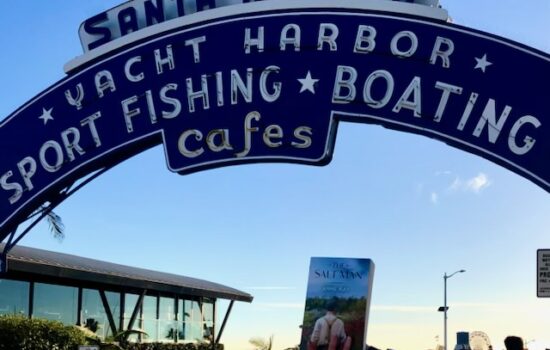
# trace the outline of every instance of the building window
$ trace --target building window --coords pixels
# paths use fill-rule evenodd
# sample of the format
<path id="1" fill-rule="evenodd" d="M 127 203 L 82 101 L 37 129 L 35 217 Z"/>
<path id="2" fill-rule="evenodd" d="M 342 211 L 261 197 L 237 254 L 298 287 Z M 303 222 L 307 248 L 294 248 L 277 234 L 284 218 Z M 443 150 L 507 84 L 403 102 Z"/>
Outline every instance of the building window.
<path id="1" fill-rule="evenodd" d="M 55 285 L 40 283 L 35 283 L 34 287 L 33 310 L 32 317 L 59 321 L 67 325 L 75 325 L 77 320 L 78 289 L 74 287 L 70 287 Z"/>
<path id="2" fill-rule="evenodd" d="M 82 315 L 81 319 L 84 326 L 94 332 L 100 337 L 104 339 L 109 336 L 113 335 L 110 326 L 107 313 L 104 307 L 98 290 L 88 289 L 83 289 L 82 298 Z M 118 327 L 118 323 L 120 315 L 120 294 L 118 293 L 106 291 L 105 294 L 111 312 L 115 323 Z"/>
<path id="3" fill-rule="evenodd" d="M 157 308 L 157 296 L 145 296 L 143 300 L 142 314 L 141 321 L 141 327 L 148 337 L 142 338 L 142 341 L 147 342 L 154 342 L 158 341 L 158 331 Z"/>
<path id="4" fill-rule="evenodd" d="M 135 308 L 140 306 L 137 304 L 139 299 L 139 295 L 135 294 L 127 293 L 125 295 L 125 301 L 124 305 L 125 305 L 123 312 L 124 322 L 124 329 L 129 329 L 129 322 L 133 313 Z M 140 320 L 140 316 L 142 310 L 138 309 L 137 317 L 133 324 L 132 329 L 138 329 L 141 327 Z M 127 339 L 131 342 L 137 342 L 139 339 L 138 335 L 133 334 Z"/>
<path id="5" fill-rule="evenodd" d="M 159 342 L 173 342 L 176 340 L 176 336 L 177 328 L 175 318 L 176 318 L 175 309 L 175 298 L 161 297 L 159 299 Z"/>
<path id="6" fill-rule="evenodd" d="M 214 322 L 215 318 L 214 311 L 214 304 L 211 302 L 204 301 L 202 305 L 202 310 L 203 332 L 203 336 L 204 340 L 213 341 L 214 333 Z"/>
<path id="7" fill-rule="evenodd" d="M 125 296 L 125 307 L 123 311 L 124 323 L 124 329 L 128 329 L 130 319 L 139 299 L 139 296 L 135 294 L 126 293 Z M 139 328 L 137 321 L 134 325 L 133 329 Z M 139 316 L 140 310 L 139 312 L 138 310 L 138 318 Z"/>
<path id="8" fill-rule="evenodd" d="M 7 314 L 17 314 L 27 316 L 29 309 L 29 289 L 30 283 L 26 282 L 11 280 L 0 279 L 0 314 L 4 315 Z"/>
<path id="9" fill-rule="evenodd" d="M 193 300 L 179 300 L 178 317 L 179 323 L 178 338 L 180 342 L 198 342 L 203 340 L 202 314 L 199 301 Z"/>

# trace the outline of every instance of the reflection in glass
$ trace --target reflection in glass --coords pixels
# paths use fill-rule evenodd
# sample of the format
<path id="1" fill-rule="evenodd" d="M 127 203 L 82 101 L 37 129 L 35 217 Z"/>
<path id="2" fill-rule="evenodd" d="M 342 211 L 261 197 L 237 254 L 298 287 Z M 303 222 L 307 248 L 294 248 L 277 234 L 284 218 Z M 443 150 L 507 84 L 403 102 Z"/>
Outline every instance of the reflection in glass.
<path id="1" fill-rule="evenodd" d="M 202 316 L 199 302 L 191 300 L 179 300 L 178 317 L 178 342 L 202 341 L 203 339 Z"/>
<path id="2" fill-rule="evenodd" d="M 125 307 L 123 311 L 124 323 L 124 329 L 128 329 L 129 322 L 131 318 L 133 312 L 137 304 L 139 298 L 140 297 L 136 294 L 125 293 Z M 135 321 L 132 329 L 136 329 L 141 328 L 140 320 L 139 318 L 140 314 L 140 310 L 138 310 L 138 317 Z M 138 342 L 138 336 L 134 334 L 131 334 L 128 339 L 131 342 Z"/>
<path id="3" fill-rule="evenodd" d="M 129 324 L 129 322 L 135 307 L 136 307 L 139 296 L 135 294 L 126 293 L 125 296 L 125 307 L 123 311 L 124 324 L 124 328 L 127 329 Z M 135 327 L 133 328 L 137 328 L 139 327 Z M 138 315 L 139 317 L 139 312 Z"/>
<path id="4" fill-rule="evenodd" d="M 159 297 L 159 341 L 164 342 L 171 342 L 175 341 L 176 337 L 175 306 L 175 299 L 171 298 L 163 297 Z"/>
<path id="5" fill-rule="evenodd" d="M 99 336 L 104 339 L 112 334 L 106 311 L 101 300 L 100 294 L 98 290 L 87 289 L 83 289 L 82 298 L 82 321 L 85 327 L 96 333 Z M 106 297 L 115 323 L 118 322 L 120 315 L 120 294 L 113 292 L 105 292 Z"/>
<path id="6" fill-rule="evenodd" d="M 38 318 L 61 321 L 63 323 L 67 325 L 76 325 L 77 316 L 78 288 L 40 283 L 35 283 L 34 289 L 33 310 L 33 317 Z"/>
<path id="7" fill-rule="evenodd" d="M 158 332 L 157 309 L 157 296 L 145 296 L 143 302 L 142 315 L 141 319 L 142 321 L 142 329 L 147 333 L 147 337 L 141 341 L 148 342 L 153 342 L 158 341 Z"/>
<path id="8" fill-rule="evenodd" d="M 28 315 L 29 289 L 30 283 L 26 282 L 0 279 L 0 315 L 5 314 L 11 314 Z"/>
<path id="9" fill-rule="evenodd" d="M 185 326 L 184 320 L 187 315 L 188 315 L 185 310 L 184 305 L 184 300 L 178 298 L 177 303 L 178 301 L 178 306 L 177 311 L 178 309 L 177 320 L 177 339 L 178 343 L 180 343 L 184 342 L 185 338 L 185 329 L 184 324 Z"/>
<path id="10" fill-rule="evenodd" d="M 150 295 L 144 296 L 141 308 L 138 304 L 140 295 L 129 293 L 124 294 L 124 310 L 121 309 L 121 293 L 105 291 L 105 297 L 117 329 L 122 317 L 123 329 L 128 329 L 130 318 L 137 307 L 136 318 L 132 328 L 144 331 L 148 336 L 131 335 L 128 340 L 135 342 L 203 342 L 212 340 L 215 320 L 214 310 L 215 306 L 212 299 L 206 298 L 191 300 L 169 297 L 163 297 Z M 79 288 L 43 283 L 34 283 L 32 317 L 59 321 L 67 325 L 75 325 L 77 321 Z M 80 314 L 80 323 L 92 331 L 101 338 L 105 339 L 113 335 L 108 318 L 108 313 L 103 304 L 100 291 L 96 289 L 82 288 L 82 296 Z M 30 308 L 29 302 L 31 282 L 0 279 L 0 315 L 7 314 L 17 314 L 28 315 Z"/>
<path id="11" fill-rule="evenodd" d="M 214 331 L 214 304 L 210 302 L 203 302 L 202 308 L 203 322 L 203 339 L 213 341 Z"/>
<path id="12" fill-rule="evenodd" d="M 120 320 L 121 308 L 121 297 L 120 293 L 116 292 L 112 292 L 106 291 L 105 294 L 114 320 L 117 327 L 118 329 L 118 321 Z"/>

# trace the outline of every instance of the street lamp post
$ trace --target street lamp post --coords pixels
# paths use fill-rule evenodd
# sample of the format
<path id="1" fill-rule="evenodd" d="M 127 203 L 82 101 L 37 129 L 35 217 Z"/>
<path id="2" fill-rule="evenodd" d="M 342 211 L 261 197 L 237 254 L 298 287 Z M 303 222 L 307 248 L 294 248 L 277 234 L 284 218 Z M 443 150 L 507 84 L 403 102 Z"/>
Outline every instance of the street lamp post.
<path id="1" fill-rule="evenodd" d="M 444 304 L 443 308 L 444 316 L 444 350 L 447 350 L 447 309 L 448 311 L 447 302 L 447 280 L 456 274 L 465 272 L 466 271 L 462 269 L 462 270 L 455 271 L 455 272 L 449 275 L 448 276 L 446 272 L 443 277 L 444 279 Z"/>

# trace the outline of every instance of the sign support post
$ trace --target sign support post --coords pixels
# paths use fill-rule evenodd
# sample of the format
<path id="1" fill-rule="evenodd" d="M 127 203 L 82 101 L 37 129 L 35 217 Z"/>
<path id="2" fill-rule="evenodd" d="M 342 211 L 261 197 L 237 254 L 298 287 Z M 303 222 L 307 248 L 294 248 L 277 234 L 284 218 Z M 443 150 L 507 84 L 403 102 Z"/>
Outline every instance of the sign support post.
<path id="1" fill-rule="evenodd" d="M 6 255 L 3 251 L 1 254 L 0 252 L 0 276 L 4 275 L 7 271 L 7 253 Z"/>

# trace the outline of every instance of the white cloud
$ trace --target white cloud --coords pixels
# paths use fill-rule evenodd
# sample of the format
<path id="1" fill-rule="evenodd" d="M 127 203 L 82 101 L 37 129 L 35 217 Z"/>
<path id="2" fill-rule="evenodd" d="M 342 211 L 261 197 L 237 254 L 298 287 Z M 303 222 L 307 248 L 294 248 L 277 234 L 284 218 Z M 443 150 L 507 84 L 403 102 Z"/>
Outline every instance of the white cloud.
<path id="1" fill-rule="evenodd" d="M 506 303 L 506 304 L 486 302 L 458 302 L 450 304 L 456 308 L 470 308 L 478 310 L 482 309 L 501 312 L 535 312 L 536 310 L 540 310 L 540 305 L 536 303 L 532 302 L 520 303 Z"/>
<path id="2" fill-rule="evenodd" d="M 268 291 L 285 290 L 292 290 L 296 289 L 295 287 L 285 286 L 253 286 L 249 287 L 246 287 L 242 289 L 251 290 L 264 290 Z"/>
<path id="3" fill-rule="evenodd" d="M 304 309 L 305 305 L 304 303 L 298 303 L 278 302 L 273 302 L 269 303 L 254 303 L 253 306 L 264 308 L 277 309 Z"/>
<path id="4" fill-rule="evenodd" d="M 479 193 L 484 189 L 491 185 L 491 181 L 490 181 L 488 176 L 484 173 L 479 173 L 478 175 L 465 181 L 458 177 L 456 177 L 452 183 L 448 186 L 447 191 L 449 193 L 460 191 Z"/>
<path id="5" fill-rule="evenodd" d="M 477 176 L 467 181 L 466 185 L 467 189 L 468 189 L 476 193 L 478 193 L 482 190 L 487 187 L 491 184 L 486 174 L 480 172 Z"/>
<path id="6" fill-rule="evenodd" d="M 533 303 L 511 304 L 504 304 L 485 302 L 474 303 L 470 302 L 453 302 L 448 305 L 454 309 L 470 309 L 503 312 L 533 312 L 540 309 L 540 305 Z M 381 312 L 417 313 L 434 313 L 438 306 L 424 306 L 402 305 L 372 305 L 371 310 L 375 310 Z"/>
<path id="7" fill-rule="evenodd" d="M 420 306 L 413 306 L 393 305 L 373 305 L 371 310 L 382 311 L 390 312 L 411 313 L 433 313 L 435 309 L 434 307 Z"/>
<path id="8" fill-rule="evenodd" d="M 491 182 L 487 174 L 481 172 L 476 176 L 468 179 L 464 179 L 448 170 L 443 170 L 434 172 L 434 177 L 439 177 L 438 183 L 428 187 L 421 183 L 418 183 L 416 189 L 417 194 L 423 196 L 421 197 L 427 196 L 433 205 L 438 205 L 444 198 L 455 194 L 459 192 L 466 193 L 473 193 L 478 194 L 491 185 Z"/>
<path id="9" fill-rule="evenodd" d="M 459 177 L 456 177 L 452 183 L 448 188 L 448 190 L 454 192 L 454 191 L 458 191 L 463 185 L 462 186 L 462 182 Z"/>

